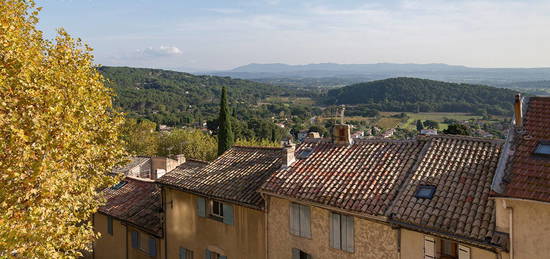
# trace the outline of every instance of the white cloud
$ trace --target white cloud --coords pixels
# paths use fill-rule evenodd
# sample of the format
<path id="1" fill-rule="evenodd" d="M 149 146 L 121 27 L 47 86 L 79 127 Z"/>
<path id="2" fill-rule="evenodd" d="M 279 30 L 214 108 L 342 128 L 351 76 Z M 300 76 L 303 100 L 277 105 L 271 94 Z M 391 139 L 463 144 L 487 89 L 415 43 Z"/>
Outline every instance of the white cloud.
<path id="1" fill-rule="evenodd" d="M 161 45 L 161 46 L 157 48 L 153 47 L 149 47 L 144 49 L 139 49 L 135 51 L 136 56 L 151 57 L 164 57 L 181 55 L 182 51 L 178 48 L 173 46 L 165 46 Z"/>

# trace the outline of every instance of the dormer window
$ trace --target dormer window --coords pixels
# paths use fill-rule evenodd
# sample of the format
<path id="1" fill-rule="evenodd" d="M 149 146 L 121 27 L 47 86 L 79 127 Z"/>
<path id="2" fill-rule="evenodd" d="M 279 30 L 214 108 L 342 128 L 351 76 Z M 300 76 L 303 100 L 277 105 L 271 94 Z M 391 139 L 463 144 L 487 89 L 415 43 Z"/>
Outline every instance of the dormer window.
<path id="1" fill-rule="evenodd" d="M 533 153 L 536 155 L 549 156 L 550 156 L 550 141 L 540 141 L 536 147 Z"/>
<path id="2" fill-rule="evenodd" d="M 420 185 L 417 190 L 415 194 L 416 199 L 417 198 L 428 199 L 432 199 L 436 189 L 436 187 L 431 185 Z"/>

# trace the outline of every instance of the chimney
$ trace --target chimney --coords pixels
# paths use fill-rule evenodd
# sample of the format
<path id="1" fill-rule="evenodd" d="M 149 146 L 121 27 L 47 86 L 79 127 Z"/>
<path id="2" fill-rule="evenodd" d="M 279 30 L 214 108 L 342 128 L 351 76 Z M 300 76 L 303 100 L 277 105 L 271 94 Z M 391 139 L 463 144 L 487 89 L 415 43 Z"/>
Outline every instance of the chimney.
<path id="1" fill-rule="evenodd" d="M 523 125 L 523 120 L 522 115 L 523 117 L 522 110 L 522 99 L 521 94 L 517 94 L 515 97 L 514 109 L 515 119 L 515 127 L 517 128 L 521 128 Z"/>
<path id="2" fill-rule="evenodd" d="M 289 140 L 290 141 L 286 141 L 283 143 L 282 156 L 282 165 L 283 167 L 287 167 L 291 165 L 296 159 L 295 158 L 295 144 L 294 144 Z"/>
<path id="3" fill-rule="evenodd" d="M 306 137 L 306 138 L 311 139 L 316 139 L 321 138 L 320 135 L 320 133 L 318 132 L 309 132 Z"/>
<path id="4" fill-rule="evenodd" d="M 346 124 L 335 124 L 333 128 L 332 139 L 334 144 L 342 144 L 349 145 L 352 143 L 351 132 L 351 126 Z"/>

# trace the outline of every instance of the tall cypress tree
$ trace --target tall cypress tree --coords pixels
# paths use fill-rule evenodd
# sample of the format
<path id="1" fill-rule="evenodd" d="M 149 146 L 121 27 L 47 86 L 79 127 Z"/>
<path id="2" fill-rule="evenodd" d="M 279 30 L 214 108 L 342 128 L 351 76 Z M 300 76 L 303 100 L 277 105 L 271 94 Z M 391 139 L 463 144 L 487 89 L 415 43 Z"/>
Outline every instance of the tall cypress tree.
<path id="1" fill-rule="evenodd" d="M 231 148 L 234 142 L 234 135 L 232 131 L 231 122 L 231 117 L 227 101 L 227 95 L 225 85 L 222 89 L 222 93 L 220 105 L 220 111 L 218 121 L 219 125 L 218 136 L 218 155 L 222 154 L 227 150 Z"/>

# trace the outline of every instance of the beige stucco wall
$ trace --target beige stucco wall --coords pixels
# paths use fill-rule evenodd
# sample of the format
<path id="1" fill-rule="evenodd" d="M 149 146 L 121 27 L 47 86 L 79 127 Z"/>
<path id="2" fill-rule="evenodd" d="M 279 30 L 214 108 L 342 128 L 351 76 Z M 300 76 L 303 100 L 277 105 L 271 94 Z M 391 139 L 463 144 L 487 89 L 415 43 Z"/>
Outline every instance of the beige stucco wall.
<path id="1" fill-rule="evenodd" d="M 107 231 L 107 216 L 103 214 L 97 213 L 94 216 L 94 229 L 102 235 L 96 242 L 95 240 L 93 257 L 97 259 L 125 258 L 126 258 L 126 226 L 122 224 L 120 220 L 113 219 L 113 235 L 110 235 Z"/>
<path id="2" fill-rule="evenodd" d="M 425 234 L 418 232 L 410 230 L 405 229 L 401 229 L 401 259 L 424 259 L 424 238 Z M 465 244 L 461 244 L 470 247 L 470 259 L 497 259 L 497 254 L 491 251 L 472 246 Z M 435 250 L 438 250 L 437 246 Z"/>
<path id="3" fill-rule="evenodd" d="M 289 201 L 284 199 L 273 197 L 269 197 L 268 222 L 268 258 L 273 259 L 288 258 L 292 258 L 292 248 L 297 248 L 312 255 L 313 258 L 325 258 L 329 259 L 336 258 L 370 258 L 374 259 L 385 258 L 397 258 L 397 238 L 396 231 L 387 225 L 368 220 L 355 217 L 354 222 L 354 227 L 355 235 L 354 240 L 355 252 L 351 253 L 336 249 L 330 247 L 329 234 L 330 229 L 329 216 L 330 211 L 319 207 L 311 207 L 311 230 L 312 238 L 310 239 L 295 236 L 290 234 L 289 227 L 290 222 L 289 211 Z"/>
<path id="4" fill-rule="evenodd" d="M 512 208 L 513 220 L 512 231 L 510 243 L 512 247 L 514 259 L 543 258 L 550 258 L 550 204 L 546 203 L 522 200 L 514 200 L 502 198 L 496 198 L 497 229 L 504 232 L 509 233 L 509 211 L 503 207 L 506 202 L 506 206 Z M 503 258 L 510 256 L 507 254 L 503 254 Z"/>
<path id="5" fill-rule="evenodd" d="M 203 258 L 207 248 L 212 251 L 216 251 L 231 258 L 248 259 L 256 259 L 265 258 L 265 217 L 262 211 L 239 206 L 233 204 L 234 220 L 234 224 L 230 225 L 208 218 L 199 217 L 196 212 L 196 196 L 191 194 L 168 188 L 164 188 L 164 193 L 167 206 L 166 211 L 166 238 L 168 247 L 167 250 L 168 258 L 178 258 L 179 248 L 182 247 L 194 251 L 194 259 L 199 259 Z"/>

